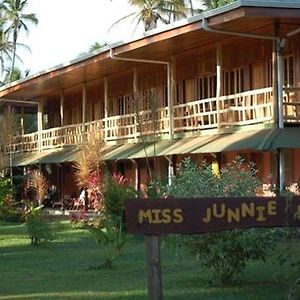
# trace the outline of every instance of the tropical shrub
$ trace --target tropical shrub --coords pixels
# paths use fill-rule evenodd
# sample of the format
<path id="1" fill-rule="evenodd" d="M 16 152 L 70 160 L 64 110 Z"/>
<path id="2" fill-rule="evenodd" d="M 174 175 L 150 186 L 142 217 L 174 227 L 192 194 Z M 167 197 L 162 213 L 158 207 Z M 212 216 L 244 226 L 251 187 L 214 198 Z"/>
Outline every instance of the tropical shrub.
<path id="1" fill-rule="evenodd" d="M 123 216 L 124 208 L 124 201 L 127 199 L 136 197 L 136 191 L 128 185 L 129 181 L 121 174 L 118 173 L 111 176 L 108 175 L 107 178 L 104 195 L 104 210 L 111 220 L 116 219 L 118 223 L 121 216 Z"/>
<path id="2" fill-rule="evenodd" d="M 25 225 L 28 236 L 30 238 L 31 244 L 35 246 L 39 245 L 44 242 L 49 242 L 53 240 L 53 232 L 51 226 L 48 221 L 47 217 L 42 209 L 43 205 L 39 206 L 35 206 L 32 202 L 25 201 L 25 211 L 24 213 Z"/>
<path id="3" fill-rule="evenodd" d="M 18 209 L 13 197 L 13 191 L 12 191 L 10 179 L 6 178 L 0 178 L 0 219 L 7 221 L 19 221 L 21 217 L 21 214 Z"/>
<path id="4" fill-rule="evenodd" d="M 211 270 L 213 275 L 211 281 L 216 284 L 224 284 L 228 283 L 234 274 L 242 272 L 250 259 L 260 260 L 264 261 L 275 245 L 273 237 L 273 231 L 265 229 L 249 229 L 245 230 L 238 230 L 228 231 L 198 235 L 176 235 L 170 237 L 171 244 L 176 247 L 182 249 L 196 257 L 204 269 Z M 215 197 L 238 196 L 254 196 L 258 183 L 253 166 L 244 164 L 242 160 L 238 158 L 226 167 L 220 171 L 219 175 L 215 175 L 211 167 L 205 162 L 200 169 L 189 159 L 184 160 L 169 189 L 169 196 L 176 197 Z"/>
<path id="5" fill-rule="evenodd" d="M 113 265 L 113 261 L 121 254 L 126 241 L 126 233 L 123 231 L 122 218 L 120 218 L 117 224 L 116 219 L 112 220 L 108 218 L 104 215 L 103 215 L 91 221 L 85 226 L 90 232 L 94 237 L 96 241 L 100 246 L 103 251 L 104 255 L 104 262 L 100 267 L 107 269 L 112 269 Z"/>

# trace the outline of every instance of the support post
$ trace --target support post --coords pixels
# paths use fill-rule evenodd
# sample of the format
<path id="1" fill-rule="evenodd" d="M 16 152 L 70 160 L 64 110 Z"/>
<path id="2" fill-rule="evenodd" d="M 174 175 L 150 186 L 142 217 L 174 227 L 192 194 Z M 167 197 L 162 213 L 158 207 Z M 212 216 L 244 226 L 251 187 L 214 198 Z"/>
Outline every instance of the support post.
<path id="1" fill-rule="evenodd" d="M 162 300 L 163 295 L 162 292 L 161 266 L 160 251 L 160 240 L 159 236 L 155 235 L 146 235 L 145 238 L 146 253 L 147 259 L 148 282 L 148 295 L 149 299 L 154 300 Z"/>
<path id="2" fill-rule="evenodd" d="M 42 139 L 43 121 L 43 117 L 44 103 L 43 98 L 38 104 L 37 122 L 38 128 L 38 151 L 41 152 L 42 150 Z"/>
<path id="3" fill-rule="evenodd" d="M 21 110 L 21 116 L 20 123 L 21 131 L 21 135 L 24 135 L 25 133 L 25 129 L 24 124 L 25 126 L 24 121 L 24 106 L 22 103 Z"/>
<path id="4" fill-rule="evenodd" d="M 65 100 L 64 93 L 65 92 L 61 91 L 60 98 L 60 126 L 63 127 L 64 125 L 64 102 Z"/>
<path id="5" fill-rule="evenodd" d="M 105 143 L 107 141 L 108 133 L 107 128 L 108 130 L 108 120 L 107 122 L 108 114 L 108 80 L 106 76 L 104 79 L 104 139 Z"/>
<path id="6" fill-rule="evenodd" d="M 174 104 L 175 86 L 176 82 L 175 81 L 175 59 L 172 55 L 170 65 L 167 65 L 167 90 L 168 96 L 167 94 L 168 100 L 168 106 L 169 126 L 169 139 L 173 141 L 174 135 L 174 119 L 173 108 Z"/>
<path id="7" fill-rule="evenodd" d="M 216 47 L 216 74 L 217 78 L 216 87 L 216 101 L 217 121 L 217 127 L 219 130 L 221 122 L 220 117 L 220 100 L 222 85 L 222 52 L 221 43 L 219 42 L 217 42 Z"/>
<path id="8" fill-rule="evenodd" d="M 83 141 L 87 139 L 86 132 L 87 132 L 86 127 L 86 112 L 87 94 L 87 87 L 86 83 L 83 84 L 82 95 L 82 117 L 83 139 L 82 139 Z"/>
<path id="9" fill-rule="evenodd" d="M 285 186 L 285 162 L 284 149 L 278 149 L 278 154 L 277 152 L 278 158 L 278 169 L 279 179 L 278 182 L 280 195 L 284 190 Z"/>
<path id="10" fill-rule="evenodd" d="M 278 39 L 277 42 L 277 66 L 278 70 L 277 71 L 278 81 L 277 85 L 278 93 L 277 98 L 278 96 L 278 127 L 280 128 L 284 128 L 283 104 L 283 95 L 284 75 L 284 61 L 283 54 L 284 40 L 282 39 Z"/>
<path id="11" fill-rule="evenodd" d="M 273 42 L 272 61 L 272 72 L 273 92 L 273 121 L 275 126 L 277 127 L 278 125 L 278 54 L 277 56 L 278 49 L 278 45 L 277 40 L 274 40 Z M 276 34 L 277 30 L 275 27 L 275 32 Z"/>
<path id="12" fill-rule="evenodd" d="M 138 125 L 139 119 L 138 121 L 139 107 L 139 100 L 138 83 L 138 75 L 137 68 L 138 67 L 134 66 L 133 73 L 133 94 L 134 100 L 133 98 L 134 104 L 133 102 L 134 107 L 134 111 L 135 133 L 135 138 L 139 137 L 138 136 L 139 131 L 138 129 L 139 123 Z"/>

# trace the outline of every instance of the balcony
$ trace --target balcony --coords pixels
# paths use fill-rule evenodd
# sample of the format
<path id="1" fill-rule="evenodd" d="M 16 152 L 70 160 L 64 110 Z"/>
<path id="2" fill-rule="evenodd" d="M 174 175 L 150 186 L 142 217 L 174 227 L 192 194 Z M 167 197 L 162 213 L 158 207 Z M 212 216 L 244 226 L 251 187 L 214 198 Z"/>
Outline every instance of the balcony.
<path id="1" fill-rule="evenodd" d="M 215 98 L 203 99 L 173 106 L 173 115 L 170 119 L 168 107 L 159 108 L 155 113 L 148 110 L 138 112 L 140 113 L 106 117 L 108 118 L 82 124 L 77 124 L 43 130 L 41 133 L 36 132 L 16 137 L 10 149 L 13 152 L 21 152 L 52 149 L 58 147 L 81 144 L 89 133 L 95 131 L 102 132 L 104 140 L 108 142 L 122 141 L 124 142 L 135 141 L 142 136 L 151 139 L 154 135 L 159 136 L 168 135 L 170 126 L 170 120 L 173 120 L 173 128 L 174 134 L 179 134 L 204 130 L 226 128 L 229 130 L 233 127 L 257 124 L 272 123 L 274 117 L 273 88 L 269 87 L 226 96 L 221 96 L 219 99 Z M 300 88 L 284 88 L 284 101 L 283 105 L 284 121 L 286 123 L 300 124 L 300 103 L 299 98 Z"/>

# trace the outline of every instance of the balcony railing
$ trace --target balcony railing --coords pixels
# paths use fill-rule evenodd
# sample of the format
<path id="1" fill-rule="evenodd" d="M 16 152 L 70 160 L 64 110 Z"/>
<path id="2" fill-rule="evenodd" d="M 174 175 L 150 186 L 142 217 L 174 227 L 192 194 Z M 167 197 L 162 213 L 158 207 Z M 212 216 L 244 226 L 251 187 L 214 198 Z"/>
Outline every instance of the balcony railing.
<path id="1" fill-rule="evenodd" d="M 105 119 L 98 120 L 84 124 L 78 124 L 48 129 L 41 132 L 41 141 L 39 141 L 37 132 L 16 137 L 15 141 L 11 146 L 11 151 L 15 152 L 50 149 L 56 147 L 68 145 L 77 145 L 83 142 L 85 136 L 89 137 L 88 133 L 94 131 L 101 132 L 104 139 L 108 141 L 137 139 L 142 135 L 146 136 L 157 135 L 163 135 L 169 133 L 170 121 L 167 106 L 159 109 L 154 113 L 149 110 L 141 111 L 136 114 L 130 114 L 115 116 L 111 116 Z M 235 126 L 240 126 L 270 122 L 273 122 L 273 88 L 264 88 L 221 97 L 217 98 L 203 99 L 173 106 L 173 123 L 174 133 L 178 133 L 192 131 Z M 300 123 L 300 88 L 284 88 L 284 114 L 285 122 Z"/>

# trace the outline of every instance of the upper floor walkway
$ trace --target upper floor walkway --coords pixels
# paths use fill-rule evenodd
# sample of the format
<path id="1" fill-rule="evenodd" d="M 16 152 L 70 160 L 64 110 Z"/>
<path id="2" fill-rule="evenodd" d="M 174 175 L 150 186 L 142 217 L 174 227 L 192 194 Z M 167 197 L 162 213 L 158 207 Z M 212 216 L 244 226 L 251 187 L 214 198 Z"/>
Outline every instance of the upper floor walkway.
<path id="1" fill-rule="evenodd" d="M 155 109 L 143 110 L 135 113 L 111 116 L 90 122 L 82 123 L 47 129 L 28 134 L 17 136 L 9 148 L 11 152 L 41 151 L 61 147 L 81 144 L 90 133 L 96 131 L 101 133 L 105 142 L 120 142 L 125 143 L 138 141 L 141 138 L 145 138 L 150 141 L 157 137 L 161 139 L 168 139 L 172 136 L 181 137 L 199 133 L 204 131 L 213 133 L 220 132 L 225 129 L 229 132 L 234 130 L 238 127 L 244 127 L 249 125 L 262 124 L 271 124 L 275 122 L 274 111 L 277 111 L 277 105 L 273 100 L 273 87 L 265 88 L 247 91 L 235 94 L 198 100 L 175 105 L 171 109 L 168 107 L 162 107 Z M 300 87 L 284 88 L 283 107 L 283 117 L 285 123 L 300 124 Z"/>

